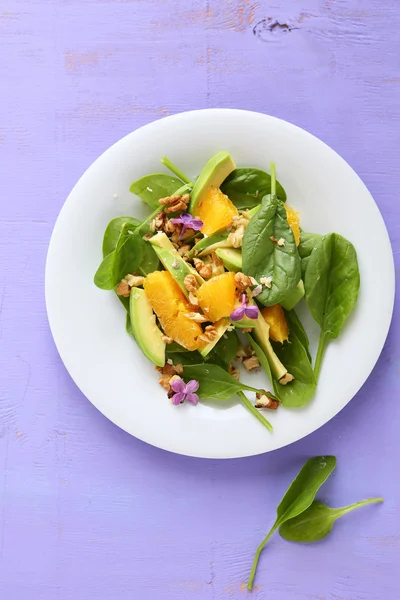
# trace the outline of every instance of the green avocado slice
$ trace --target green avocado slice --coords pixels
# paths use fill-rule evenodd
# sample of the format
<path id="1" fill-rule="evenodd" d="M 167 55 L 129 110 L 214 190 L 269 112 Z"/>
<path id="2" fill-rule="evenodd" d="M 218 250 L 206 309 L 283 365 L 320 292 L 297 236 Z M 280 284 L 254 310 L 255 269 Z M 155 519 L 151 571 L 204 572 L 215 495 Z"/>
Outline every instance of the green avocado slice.
<path id="1" fill-rule="evenodd" d="M 242 267 L 242 254 L 241 250 L 236 249 L 232 248 L 217 248 L 215 251 L 217 256 L 221 259 L 225 266 L 227 270 L 237 272 L 241 271 Z"/>
<path id="2" fill-rule="evenodd" d="M 144 290 L 140 288 L 132 288 L 130 296 L 130 320 L 132 332 L 136 342 L 144 355 L 156 365 L 162 367 L 165 363 L 165 344 L 162 338 L 163 335 L 156 323 L 156 318 L 146 294 Z"/>
<path id="3" fill-rule="evenodd" d="M 207 194 L 208 190 L 212 186 L 219 188 L 228 175 L 236 168 L 236 166 L 228 152 L 220 151 L 209 160 L 201 172 L 193 187 L 191 194 L 191 198 L 189 210 L 192 215 L 196 216 L 196 211 L 199 205 Z"/>

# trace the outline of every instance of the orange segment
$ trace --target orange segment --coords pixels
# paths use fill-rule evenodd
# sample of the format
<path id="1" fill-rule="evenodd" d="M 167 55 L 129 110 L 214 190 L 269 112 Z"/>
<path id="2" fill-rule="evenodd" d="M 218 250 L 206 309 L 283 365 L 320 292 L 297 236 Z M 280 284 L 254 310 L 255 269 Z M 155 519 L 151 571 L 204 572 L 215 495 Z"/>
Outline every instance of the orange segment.
<path id="1" fill-rule="evenodd" d="M 226 195 L 222 193 L 220 189 L 213 186 L 210 186 L 208 193 L 196 210 L 196 217 L 199 217 L 204 223 L 202 230 L 201 228 L 202 233 L 208 236 L 221 229 L 230 225 L 233 217 L 238 215 L 237 209 Z"/>
<path id="2" fill-rule="evenodd" d="M 168 271 L 156 271 L 149 274 L 144 281 L 144 289 L 151 305 L 158 318 L 162 328 L 166 335 L 170 337 L 190 351 L 198 349 L 201 343 L 199 337 L 202 333 L 202 329 L 199 324 L 189 319 L 185 315 L 192 311 L 189 303 L 179 286 Z"/>
<path id="3" fill-rule="evenodd" d="M 292 230 L 295 238 L 296 246 L 298 246 L 300 242 L 300 223 L 299 214 L 294 209 L 290 207 L 285 204 L 287 219 L 288 223 Z"/>
<path id="4" fill-rule="evenodd" d="M 235 273 L 228 272 L 212 278 L 203 284 L 197 291 L 197 296 L 200 306 L 207 317 L 214 323 L 224 317 L 228 317 L 234 309 L 236 300 L 235 291 Z"/>
<path id="5" fill-rule="evenodd" d="M 280 304 L 276 304 L 269 307 L 266 307 L 261 310 L 261 313 L 269 326 L 269 336 L 271 340 L 282 343 L 288 339 L 289 332 L 288 325 L 284 312 Z"/>

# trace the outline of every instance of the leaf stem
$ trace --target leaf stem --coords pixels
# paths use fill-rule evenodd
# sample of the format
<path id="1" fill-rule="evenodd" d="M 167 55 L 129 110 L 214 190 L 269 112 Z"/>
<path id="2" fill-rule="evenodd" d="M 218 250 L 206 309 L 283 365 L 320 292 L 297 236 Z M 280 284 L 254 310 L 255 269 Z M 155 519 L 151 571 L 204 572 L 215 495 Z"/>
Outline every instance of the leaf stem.
<path id="1" fill-rule="evenodd" d="M 161 205 L 156 209 L 137 226 L 136 229 L 137 232 L 149 221 L 155 217 L 159 212 L 163 212 L 164 211 L 166 207 L 162 207 Z M 179 195 L 183 193 L 192 187 L 192 185 L 186 184 L 185 185 L 180 187 L 174 194 Z"/>
<path id="2" fill-rule="evenodd" d="M 376 503 L 381 503 L 385 500 L 381 497 L 377 497 L 379 498 L 372 498 L 354 503 L 342 508 L 336 509 L 334 510 L 340 511 L 341 515 L 347 514 L 349 512 L 356 509 L 369 504 Z"/>
<path id="3" fill-rule="evenodd" d="M 259 559 L 262 551 L 264 547 L 270 538 L 277 528 L 278 524 L 276 521 L 273 526 L 267 535 L 258 547 L 255 554 L 251 570 L 247 587 L 248 590 L 252 590 Z"/>
<path id="4" fill-rule="evenodd" d="M 161 160 L 162 164 L 163 164 L 173 173 L 183 181 L 187 184 L 189 184 L 193 185 L 193 182 L 181 171 L 165 156 L 163 156 Z"/>
<path id="5" fill-rule="evenodd" d="M 270 163 L 270 168 L 271 174 L 270 172 L 271 178 L 271 196 L 276 196 L 276 172 L 275 163 L 271 162 L 273 163 Z"/>
<path id="6" fill-rule="evenodd" d="M 320 371 L 322 365 L 322 361 L 326 347 L 327 343 L 327 340 L 323 334 L 324 333 L 321 333 L 318 346 L 315 362 L 314 368 L 314 372 L 316 380 L 317 382 L 319 377 Z"/>
<path id="7" fill-rule="evenodd" d="M 241 400 L 246 409 L 250 412 L 271 432 L 272 432 L 273 428 L 271 424 L 253 405 L 248 399 L 242 391 L 239 391 L 237 394 Z"/>

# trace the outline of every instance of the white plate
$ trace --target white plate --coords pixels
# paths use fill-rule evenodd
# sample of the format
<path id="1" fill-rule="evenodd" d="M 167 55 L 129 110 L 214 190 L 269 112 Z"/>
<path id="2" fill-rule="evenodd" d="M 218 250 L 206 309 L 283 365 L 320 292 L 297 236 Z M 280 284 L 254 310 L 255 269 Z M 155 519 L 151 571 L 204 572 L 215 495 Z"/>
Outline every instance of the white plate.
<path id="1" fill-rule="evenodd" d="M 186 455 L 219 458 L 248 456 L 273 450 L 291 443 L 318 429 L 340 411 L 360 389 L 376 363 L 386 338 L 392 314 L 394 295 L 394 265 L 388 234 L 376 204 L 361 180 L 343 159 L 325 144 L 307 132 L 287 122 L 262 114 L 238 110 L 210 109 L 179 114 L 152 123 L 130 134 L 115 144 L 96 160 L 77 183 L 64 205 L 55 226 L 48 253 L 46 269 L 46 299 L 49 322 L 59 353 L 72 378 L 89 400 L 110 420 L 131 434 L 158 447 Z M 214 403 L 174 407 L 167 399 L 152 364 L 144 358 L 131 338 L 126 334 L 124 309 L 114 294 L 97 289 L 93 283 L 93 275 L 101 260 L 102 237 L 108 221 L 119 215 L 143 216 L 151 212 L 128 190 L 131 182 L 148 173 L 164 171 L 159 159 L 165 154 L 189 176 L 195 177 L 209 158 L 219 150 L 229 151 L 238 165 L 268 169 L 269 161 L 275 161 L 279 180 L 286 190 L 289 203 L 301 213 L 301 224 L 304 230 L 321 233 L 338 232 L 350 240 L 357 250 L 361 275 L 361 287 L 358 303 L 340 338 L 328 345 L 315 398 L 306 408 L 295 410 L 282 409 L 268 415 L 275 429 L 271 435 L 239 404 L 218 405 Z M 312 350 L 315 351 L 317 328 L 308 317 L 306 325 L 312 334 Z M 266 377 L 261 373 L 246 378 L 266 386 Z"/>

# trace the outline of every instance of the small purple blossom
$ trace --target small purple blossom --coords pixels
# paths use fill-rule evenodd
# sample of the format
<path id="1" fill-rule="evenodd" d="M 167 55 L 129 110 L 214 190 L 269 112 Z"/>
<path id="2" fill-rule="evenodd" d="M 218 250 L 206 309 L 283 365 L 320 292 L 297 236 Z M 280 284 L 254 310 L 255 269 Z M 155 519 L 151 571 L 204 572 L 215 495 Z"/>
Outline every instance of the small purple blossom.
<path id="1" fill-rule="evenodd" d="M 198 396 L 195 392 L 199 389 L 199 384 L 197 380 L 190 380 L 187 384 L 181 379 L 176 379 L 171 384 L 171 388 L 175 393 L 172 397 L 172 402 L 174 405 L 178 405 L 184 401 L 190 402 L 195 405 L 199 402 Z"/>
<path id="2" fill-rule="evenodd" d="M 203 221 L 200 219 L 194 217 L 188 213 L 182 213 L 179 217 L 171 219 L 170 222 L 176 225 L 181 224 L 182 226 L 179 238 L 182 238 L 187 229 L 192 229 L 196 231 L 201 229 L 203 226 Z"/>
<path id="3" fill-rule="evenodd" d="M 258 319 L 258 306 L 248 306 L 247 302 L 247 298 L 246 294 L 242 294 L 242 306 L 234 310 L 230 315 L 231 321 L 239 321 L 245 316 L 251 319 Z"/>

